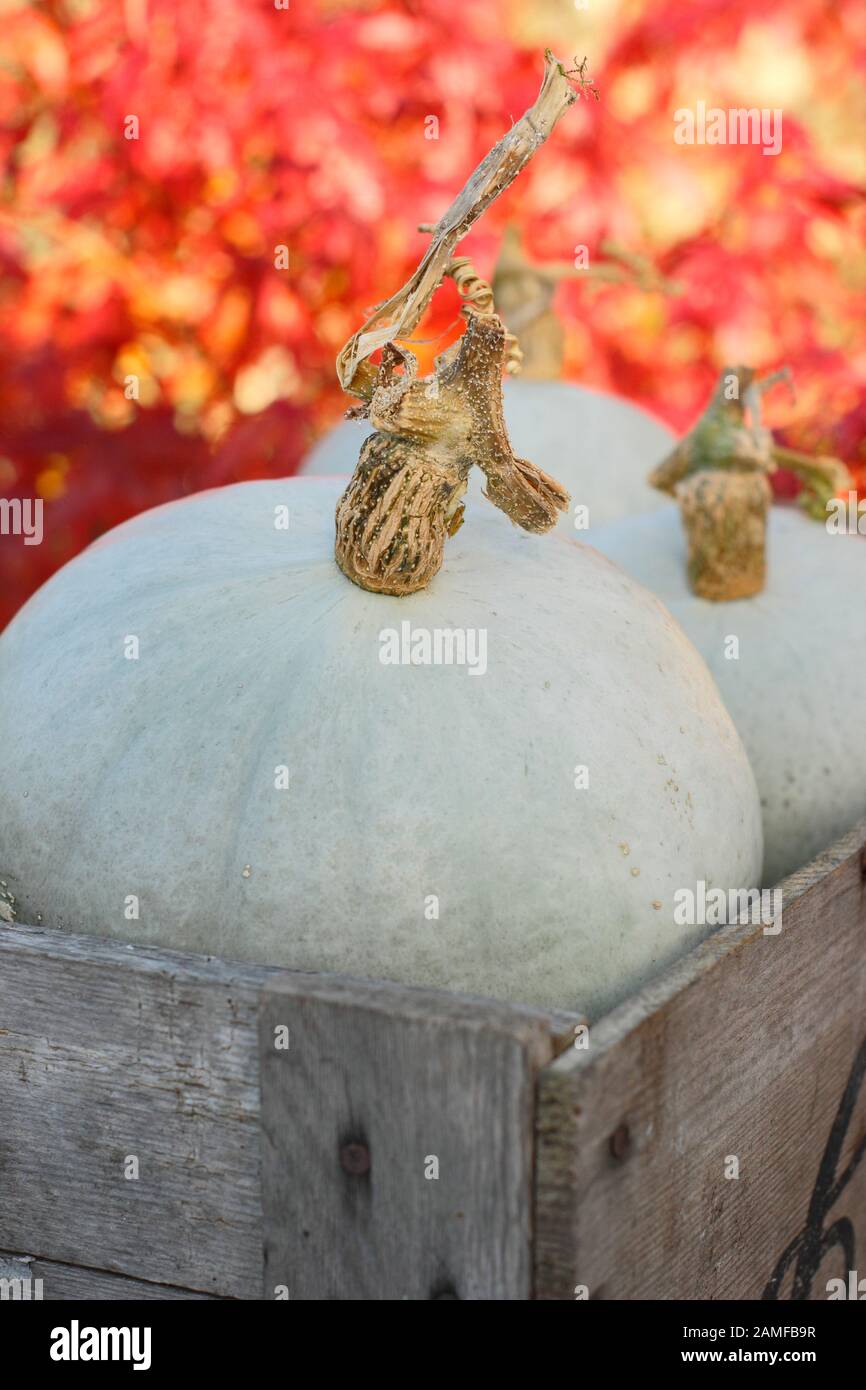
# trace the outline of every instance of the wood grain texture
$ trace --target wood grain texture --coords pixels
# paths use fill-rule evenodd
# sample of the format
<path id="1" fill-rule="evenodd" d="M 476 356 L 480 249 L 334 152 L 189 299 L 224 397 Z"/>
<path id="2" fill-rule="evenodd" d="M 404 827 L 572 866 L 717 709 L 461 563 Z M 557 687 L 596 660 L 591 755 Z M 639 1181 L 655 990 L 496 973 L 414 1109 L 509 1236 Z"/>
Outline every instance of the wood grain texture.
<path id="1" fill-rule="evenodd" d="M 37 1301 L 37 1281 L 41 1281 L 41 1301 L 223 1301 L 206 1294 L 159 1284 L 153 1284 L 95 1270 L 0 1251 L 0 1280 L 30 1281 L 29 1301 Z M 17 1296 L 12 1287 L 4 1288 L 0 1281 L 0 1298 L 11 1300 Z M 26 1294 L 23 1286 L 18 1297 Z"/>
<path id="2" fill-rule="evenodd" d="M 261 1283 L 261 1223 L 257 1009 L 261 986 L 274 971 L 25 927 L 0 928 L 0 1247 L 63 1263 L 224 1296 L 259 1298 Z M 126 1179 L 123 1165 L 130 1154 L 139 1160 L 139 1178 Z"/>
<path id="3" fill-rule="evenodd" d="M 570 1300 L 581 1285 L 596 1299 L 827 1298 L 827 1280 L 866 1266 L 866 888 L 864 884 L 864 824 L 785 884 L 781 935 L 767 937 L 759 925 L 725 926 L 664 976 L 592 1027 L 589 1051 L 564 1054 L 540 1074 L 537 1139 L 536 1242 L 537 1297 Z M 739 1160 L 739 1178 L 724 1176 L 730 1156 Z"/>
<path id="4" fill-rule="evenodd" d="M 284 1285 L 291 1300 L 527 1299 L 531 1288 L 532 1141 L 535 1075 L 573 1031 L 574 1019 L 426 990 L 319 977 L 276 978 L 264 991 L 261 1024 L 263 1191 L 266 1235 L 265 1298 Z M 288 1028 L 289 1048 L 275 1048 L 275 1029 Z"/>

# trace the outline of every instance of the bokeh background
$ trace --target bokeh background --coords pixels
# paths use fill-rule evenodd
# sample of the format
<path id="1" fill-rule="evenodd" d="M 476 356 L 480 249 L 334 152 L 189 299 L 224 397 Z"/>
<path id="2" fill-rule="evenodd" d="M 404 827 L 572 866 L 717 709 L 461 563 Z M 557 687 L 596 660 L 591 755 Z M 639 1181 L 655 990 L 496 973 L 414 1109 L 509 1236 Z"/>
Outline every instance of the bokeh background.
<path id="1" fill-rule="evenodd" d="M 144 508 L 204 487 L 294 471 L 311 441 L 346 408 L 334 377 L 334 356 L 369 308 L 403 284 L 425 245 L 416 224 L 437 219 L 478 160 L 537 94 L 543 47 L 588 61 L 601 98 L 573 107 L 546 148 L 461 247 L 489 273 L 505 223 L 519 223 L 533 256 L 568 261 L 585 244 L 592 264 L 608 241 L 647 259 L 660 276 L 656 289 L 627 276 L 611 284 L 592 276 L 562 285 L 557 302 L 567 330 L 566 375 L 639 401 L 680 429 L 700 411 L 720 365 L 792 366 L 798 395 L 774 392 L 768 418 L 788 443 L 839 453 L 866 479 L 866 3 L 845 0 L 428 0 L 230 0 L 208 6 L 176 0 L 0 0 L 0 495 L 44 498 L 45 539 L 39 547 L 0 536 L 0 627 L 43 579 L 108 527 Z M 754 146 L 677 146 L 672 112 L 700 100 L 711 106 L 779 107 L 784 113 L 784 151 L 773 159 Z M 454 331 L 457 297 L 444 287 L 423 330 L 438 351 Z M 140 378 L 140 400 L 126 400 L 123 383 L 130 373 Z M 288 247 L 288 267 L 274 266 L 277 246 Z"/>

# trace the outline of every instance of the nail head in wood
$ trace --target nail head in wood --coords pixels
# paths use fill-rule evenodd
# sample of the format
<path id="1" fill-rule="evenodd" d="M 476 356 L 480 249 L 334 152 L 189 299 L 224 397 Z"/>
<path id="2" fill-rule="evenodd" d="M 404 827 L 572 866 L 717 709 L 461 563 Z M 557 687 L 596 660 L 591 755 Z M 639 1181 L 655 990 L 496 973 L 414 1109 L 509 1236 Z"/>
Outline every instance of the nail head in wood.
<path id="1" fill-rule="evenodd" d="M 617 1161 L 625 1160 L 630 1148 L 630 1133 L 627 1123 L 620 1124 L 610 1137 L 609 1144 L 611 1156 Z"/>
<path id="2" fill-rule="evenodd" d="M 371 1165 L 371 1160 L 369 1150 L 366 1145 L 356 1142 L 350 1142 L 343 1145 L 340 1150 L 340 1162 L 343 1169 L 347 1174 L 354 1176 L 362 1176 L 369 1172 Z"/>

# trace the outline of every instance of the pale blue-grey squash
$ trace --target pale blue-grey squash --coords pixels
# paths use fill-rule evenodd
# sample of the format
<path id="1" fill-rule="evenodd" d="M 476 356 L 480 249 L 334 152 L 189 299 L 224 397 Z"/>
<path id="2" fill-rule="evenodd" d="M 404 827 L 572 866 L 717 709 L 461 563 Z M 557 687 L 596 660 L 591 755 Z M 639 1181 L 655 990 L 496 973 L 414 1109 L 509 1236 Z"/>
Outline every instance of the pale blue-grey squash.
<path id="1" fill-rule="evenodd" d="M 341 972 L 600 1013 L 701 938 L 707 928 L 674 923 L 674 893 L 701 880 L 727 889 L 754 886 L 761 864 L 760 810 L 749 761 L 702 660 L 658 600 L 592 549 L 557 536 L 526 535 L 483 504 L 449 543 L 444 567 L 427 589 L 402 599 L 368 593 L 349 582 L 333 563 L 334 510 L 341 486 L 312 478 L 228 486 L 150 511 L 110 532 L 46 583 L 0 637 L 0 745 L 3 749 L 0 872 L 16 894 L 21 921 L 301 969 Z M 470 664 L 383 664 L 381 657 L 406 623 L 413 633 L 485 633 L 486 659 Z"/>
<path id="2" fill-rule="evenodd" d="M 763 808 L 765 851 L 764 880 L 769 886 L 804 864 L 866 814 L 866 734 L 862 725 L 866 698 L 866 541 L 855 535 L 833 533 L 795 507 L 772 507 L 768 516 L 765 588 L 750 598 L 714 603 L 691 593 L 686 574 L 686 541 L 677 505 L 669 503 L 658 514 L 622 520 L 594 534 L 592 543 L 660 597 L 706 660 L 747 749 L 755 773 Z"/>

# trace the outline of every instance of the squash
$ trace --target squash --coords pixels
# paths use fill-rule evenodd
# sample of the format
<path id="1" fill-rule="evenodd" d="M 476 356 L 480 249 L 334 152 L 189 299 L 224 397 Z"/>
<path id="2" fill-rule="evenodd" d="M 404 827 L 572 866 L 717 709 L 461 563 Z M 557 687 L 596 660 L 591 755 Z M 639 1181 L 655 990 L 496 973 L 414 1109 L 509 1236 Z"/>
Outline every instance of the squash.
<path id="1" fill-rule="evenodd" d="M 333 520 L 340 484 L 312 478 L 235 484 L 148 511 L 107 534 L 48 581 L 0 637 L 0 744 L 4 751 L 0 870 L 17 897 L 20 920 L 227 957 L 428 985 L 599 1014 L 704 935 L 706 928 L 674 925 L 673 893 L 697 881 L 739 888 L 756 884 L 761 862 L 760 810 L 749 762 L 702 661 L 659 602 L 586 545 L 503 526 L 490 508 L 449 541 L 445 566 L 429 587 L 404 599 L 384 596 L 349 583 L 333 562 Z"/>
<path id="2" fill-rule="evenodd" d="M 781 462 L 807 478 L 806 506 L 816 515 L 827 515 L 834 490 L 845 485 L 848 473 L 838 460 L 808 457 L 778 446 L 760 423 L 756 387 L 766 389 L 748 368 L 725 369 L 710 407 L 692 431 L 655 473 L 657 485 L 675 494 L 683 511 L 682 521 L 675 505 L 650 516 L 623 519 L 594 533 L 592 543 L 660 597 L 706 660 L 749 754 L 761 796 L 765 840 L 764 884 L 771 885 L 812 858 L 866 813 L 866 741 L 857 737 L 866 685 L 866 549 L 855 538 L 818 524 L 797 507 L 770 507 L 767 474 Z M 738 380 L 745 390 L 725 401 L 723 383 Z M 752 418 L 747 420 L 741 407 L 752 394 Z"/>

